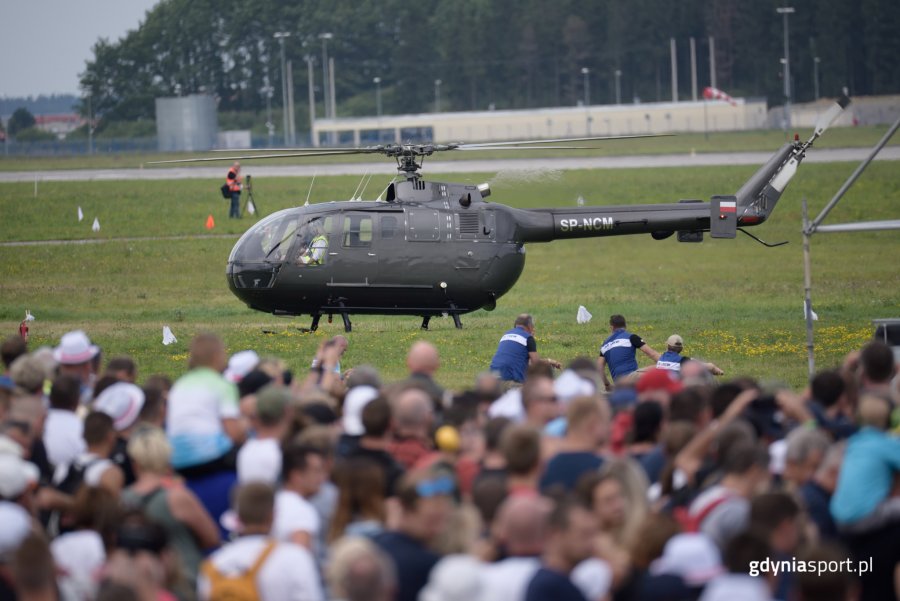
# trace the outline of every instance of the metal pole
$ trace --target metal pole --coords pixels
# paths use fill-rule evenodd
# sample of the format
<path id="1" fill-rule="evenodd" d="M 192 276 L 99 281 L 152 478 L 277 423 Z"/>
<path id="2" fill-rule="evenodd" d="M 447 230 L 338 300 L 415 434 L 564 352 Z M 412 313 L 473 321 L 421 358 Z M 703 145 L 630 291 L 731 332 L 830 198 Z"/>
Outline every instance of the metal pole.
<path id="1" fill-rule="evenodd" d="M 586 107 L 590 105 L 590 88 L 589 75 L 590 71 L 588 67 L 583 67 L 581 71 L 583 78 L 584 106 Z"/>
<path id="2" fill-rule="evenodd" d="M 274 144 L 274 127 L 272 121 L 271 101 L 273 93 L 273 90 L 267 74 L 266 79 L 266 84 L 263 90 L 266 95 L 266 103 L 267 119 L 266 124 L 268 136 L 268 147 L 272 147 Z"/>
<path id="3" fill-rule="evenodd" d="M 888 142 L 900 126 L 900 118 L 898 118 L 878 143 L 865 160 L 861 163 L 826 206 L 809 226 L 809 230 L 811 234 L 815 232 L 817 228 L 829 213 L 867 167 L 874 158 Z"/>
<path id="4" fill-rule="evenodd" d="M 330 110 L 330 115 L 332 119 L 336 118 L 336 104 L 335 81 L 335 72 L 334 59 L 333 57 L 329 59 L 329 74 L 330 78 L 329 97 L 331 105 Z"/>
<path id="5" fill-rule="evenodd" d="M 330 113 L 329 87 L 329 79 L 328 66 L 329 64 L 327 50 L 327 40 L 333 37 L 333 33 L 322 33 L 318 35 L 322 42 L 323 64 L 323 91 L 325 118 L 327 119 L 333 117 Z"/>
<path id="6" fill-rule="evenodd" d="M 672 102 L 678 102 L 678 83 L 677 68 L 676 45 L 675 38 L 670 38 L 671 73 L 672 98 Z"/>
<path id="7" fill-rule="evenodd" d="M 614 73 L 615 77 L 615 100 L 617 105 L 621 103 L 620 84 L 620 80 L 622 73 L 620 69 L 616 69 Z"/>
<path id="8" fill-rule="evenodd" d="M 308 66 L 308 94 L 310 130 L 310 142 L 312 146 L 317 147 L 319 145 L 317 133 L 315 127 L 316 116 L 313 63 L 314 57 L 307 55 L 306 59 Z"/>
<path id="9" fill-rule="evenodd" d="M 691 71 L 692 101 L 696 102 L 698 98 L 697 81 L 697 68 L 696 45 L 695 38 L 690 36 L 690 49 Z"/>
<path id="10" fill-rule="evenodd" d="M 295 109 L 294 102 L 294 93 L 293 78 L 292 61 L 288 60 L 286 65 L 288 104 L 288 118 L 290 145 L 296 145 Z"/>
<path id="11" fill-rule="evenodd" d="M 282 92 L 283 122 L 283 140 L 285 145 L 289 144 L 288 102 L 285 59 L 285 46 L 284 39 L 290 36 L 290 32 L 277 32 L 272 36 L 278 40 L 280 47 L 281 70 Z"/>
<path id="12" fill-rule="evenodd" d="M 381 79 L 380 77 L 376 77 L 372 79 L 376 86 L 375 94 L 376 106 L 376 115 L 379 119 L 382 115 L 381 92 L 380 87 Z"/>
<path id="13" fill-rule="evenodd" d="M 783 15 L 784 29 L 784 67 L 783 71 L 785 103 L 784 107 L 785 123 L 785 131 L 787 132 L 791 127 L 791 110 L 790 106 L 791 102 L 790 67 L 789 42 L 789 21 L 788 16 L 796 11 L 791 7 L 781 7 L 776 9 L 776 12 Z"/>
<path id="14" fill-rule="evenodd" d="M 804 284 L 806 332 L 808 360 L 808 374 L 811 379 L 815 372 L 814 347 L 813 322 L 812 312 L 811 289 L 811 274 L 810 241 L 811 233 L 809 232 L 807 200 L 804 196 L 802 201 L 803 237 Z"/>
<path id="15" fill-rule="evenodd" d="M 92 108 L 92 97 L 90 94 L 88 97 L 88 154 L 92 155 L 94 151 L 93 148 L 93 136 L 94 126 Z"/>
<path id="16" fill-rule="evenodd" d="M 709 53 L 710 75 L 710 83 L 711 87 L 715 88 L 717 87 L 716 76 L 715 48 L 715 39 L 713 36 L 709 36 Z"/>
<path id="17" fill-rule="evenodd" d="M 434 81 L 435 91 L 435 112 L 438 113 L 440 112 L 440 87 L 442 82 L 439 78 Z"/>
<path id="18" fill-rule="evenodd" d="M 819 69 L 820 59 L 817 55 L 813 60 L 813 64 L 814 68 L 813 72 L 814 76 L 814 97 L 817 102 L 820 96 L 819 91 L 819 76 L 818 71 Z"/>

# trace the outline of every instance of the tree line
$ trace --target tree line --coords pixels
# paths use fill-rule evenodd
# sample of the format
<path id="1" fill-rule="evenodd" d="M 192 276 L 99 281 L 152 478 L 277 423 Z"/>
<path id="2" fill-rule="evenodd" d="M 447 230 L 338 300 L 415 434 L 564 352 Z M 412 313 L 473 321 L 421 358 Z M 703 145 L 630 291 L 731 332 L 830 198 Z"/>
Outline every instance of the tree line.
<path id="1" fill-rule="evenodd" d="M 713 36 L 716 84 L 733 96 L 767 97 L 771 105 L 784 102 L 782 68 L 784 24 L 775 8 L 789 2 L 796 11 L 789 17 L 790 67 L 794 102 L 814 99 L 816 71 L 821 96 L 837 96 L 845 87 L 852 96 L 900 92 L 900 3 L 895 0 L 765 0 L 761 2 L 734 0 L 596 0 L 590 3 L 573 0 L 255 0 L 163 0 L 148 12 L 141 26 L 118 41 L 99 40 L 80 80 L 84 95 L 79 109 L 113 121 L 154 118 L 155 97 L 209 92 L 217 98 L 220 111 L 252 111 L 262 114 L 269 105 L 275 118 L 281 114 L 281 53 L 274 32 L 291 32 L 284 42 L 285 59 L 291 62 L 298 128 L 306 126 L 307 70 L 311 60 L 319 116 L 323 115 L 323 33 L 328 32 L 327 54 L 334 58 L 337 116 L 375 114 L 375 77 L 379 79 L 384 114 L 431 112 L 440 96 L 440 110 L 516 109 L 577 104 L 588 96 L 592 104 L 613 103 L 617 81 L 622 102 L 671 100 L 670 37 L 676 40 L 680 99 L 691 99 L 689 39 L 695 38 L 699 89 L 710 84 L 709 37 Z"/>

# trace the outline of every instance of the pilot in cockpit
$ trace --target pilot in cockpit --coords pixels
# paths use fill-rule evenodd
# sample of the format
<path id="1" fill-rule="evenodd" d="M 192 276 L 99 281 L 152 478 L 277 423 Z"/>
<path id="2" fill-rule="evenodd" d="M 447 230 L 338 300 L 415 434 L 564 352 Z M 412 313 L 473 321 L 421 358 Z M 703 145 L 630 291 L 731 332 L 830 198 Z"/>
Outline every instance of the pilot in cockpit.
<path id="1" fill-rule="evenodd" d="M 320 265 L 324 263 L 326 254 L 328 247 L 328 242 L 321 219 L 316 219 L 308 224 L 310 233 L 312 237 L 304 250 L 300 254 L 298 258 L 298 264 L 307 265 Z"/>

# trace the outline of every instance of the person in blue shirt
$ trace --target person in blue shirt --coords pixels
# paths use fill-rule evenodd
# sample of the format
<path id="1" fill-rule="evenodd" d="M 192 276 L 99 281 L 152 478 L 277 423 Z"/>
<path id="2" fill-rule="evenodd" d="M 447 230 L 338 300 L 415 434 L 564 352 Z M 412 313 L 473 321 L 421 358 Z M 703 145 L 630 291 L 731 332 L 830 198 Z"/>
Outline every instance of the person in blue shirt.
<path id="1" fill-rule="evenodd" d="M 657 361 L 656 367 L 676 372 L 680 374 L 682 364 L 692 358 L 682 355 L 684 345 L 682 337 L 676 334 L 672 334 L 667 340 L 667 350 L 661 355 Z M 699 362 L 714 375 L 719 376 L 724 375 L 724 371 L 714 364 L 710 362 Z"/>
<path id="2" fill-rule="evenodd" d="M 609 322 L 611 333 L 601 346 L 598 361 L 598 370 L 603 376 L 604 384 L 608 390 L 611 387 L 604 368 L 608 366 L 611 377 L 614 382 L 627 379 L 639 369 L 635 356 L 637 348 L 655 362 L 659 360 L 660 354 L 644 342 L 642 338 L 626 330 L 626 321 L 623 315 L 611 315 Z"/>
<path id="3" fill-rule="evenodd" d="M 501 380 L 520 383 L 524 382 L 527 368 L 540 360 L 536 347 L 534 336 L 535 328 L 533 317 L 529 314 L 521 314 L 515 319 L 514 328 L 504 333 L 499 343 L 490 365 L 490 370 L 499 374 Z M 544 360 L 557 369 L 561 368 L 561 364 L 557 361 L 550 359 Z"/>

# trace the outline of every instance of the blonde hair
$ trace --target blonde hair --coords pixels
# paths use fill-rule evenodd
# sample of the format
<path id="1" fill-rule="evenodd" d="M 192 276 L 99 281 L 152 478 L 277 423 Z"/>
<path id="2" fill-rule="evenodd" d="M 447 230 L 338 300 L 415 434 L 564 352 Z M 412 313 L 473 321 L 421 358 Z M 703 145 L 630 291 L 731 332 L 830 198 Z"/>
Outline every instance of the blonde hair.
<path id="1" fill-rule="evenodd" d="M 609 474 L 620 483 L 625 501 L 625 520 L 618 533 L 617 537 L 621 545 L 630 546 L 634 543 L 642 524 L 649 513 L 649 505 L 647 499 L 647 491 L 649 487 L 649 482 L 643 469 L 633 458 L 621 457 L 606 462 L 600 469 L 601 475 Z"/>
<path id="2" fill-rule="evenodd" d="M 163 475 L 169 472 L 172 448 L 165 434 L 160 428 L 154 426 L 140 427 L 132 434 L 127 446 L 128 453 L 136 465 L 141 471 Z"/>
<path id="3" fill-rule="evenodd" d="M 886 430 L 890 426 L 891 410 L 891 405 L 888 399 L 876 395 L 868 394 L 864 394 L 859 401 L 857 414 L 860 426 L 869 426 L 881 430 Z"/>

